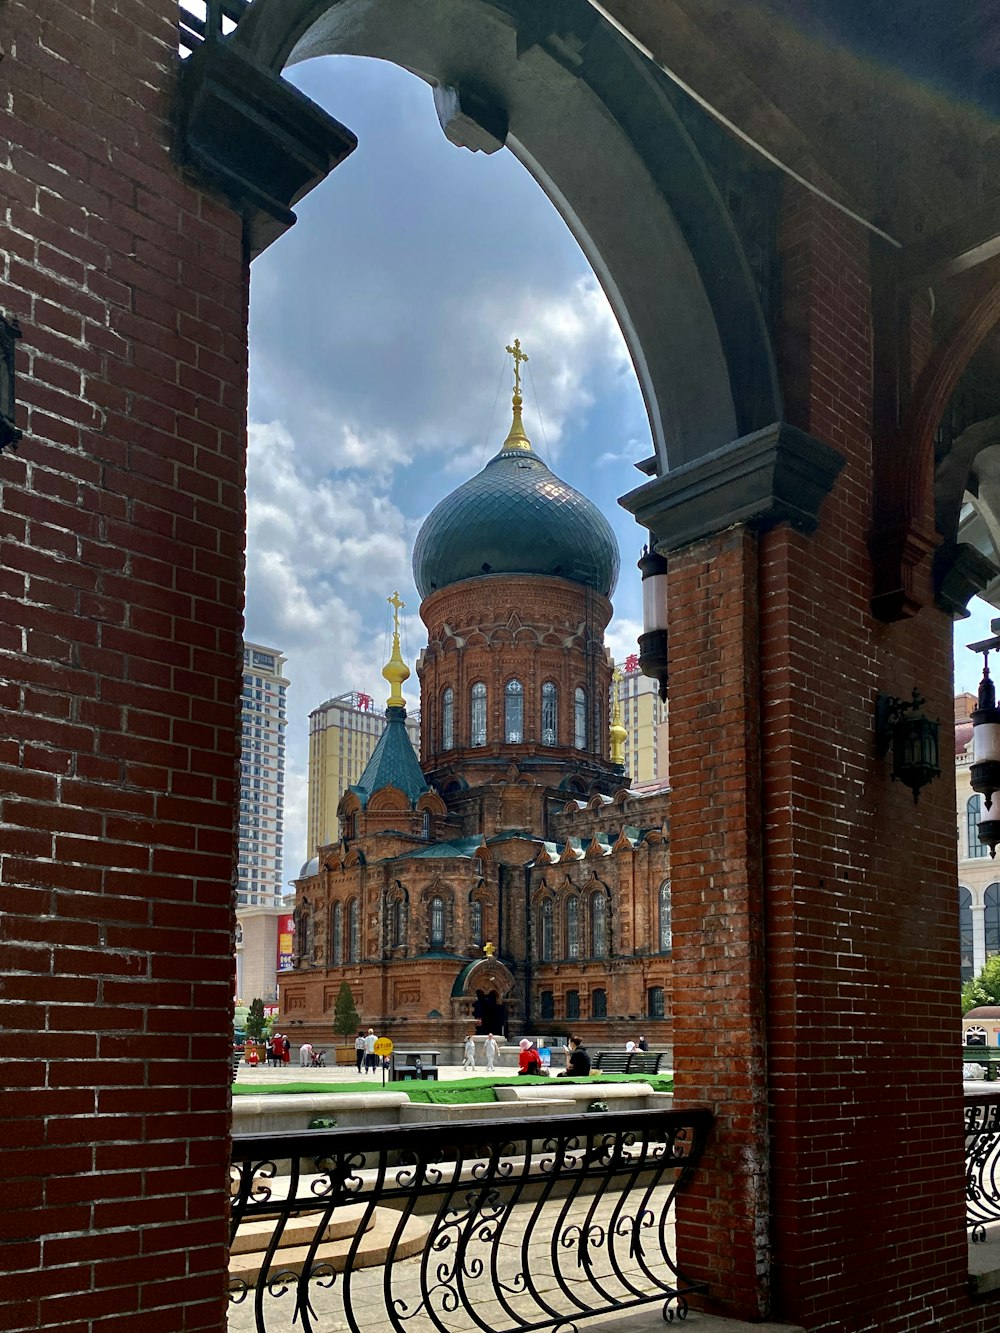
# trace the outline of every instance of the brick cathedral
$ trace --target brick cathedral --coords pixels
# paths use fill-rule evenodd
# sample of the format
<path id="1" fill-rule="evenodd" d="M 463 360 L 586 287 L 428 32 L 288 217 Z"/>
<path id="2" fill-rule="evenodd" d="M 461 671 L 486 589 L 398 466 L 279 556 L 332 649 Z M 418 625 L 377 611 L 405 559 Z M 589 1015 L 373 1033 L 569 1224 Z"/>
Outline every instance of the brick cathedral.
<path id="1" fill-rule="evenodd" d="M 670 1039 L 671 932 L 666 785 L 640 792 L 627 787 L 621 760 L 625 730 L 609 703 L 613 663 L 603 641 L 620 562 L 615 536 L 596 506 L 550 471 L 525 436 L 521 416 L 519 343 L 515 342 L 513 416 L 509 435 L 485 468 L 436 505 L 417 536 L 412 563 L 428 640 L 418 662 L 423 736 L 419 763 L 406 734 L 402 685 L 410 673 L 399 651 L 397 595 L 392 657 L 382 673 L 391 685 L 386 729 L 362 776 L 340 799 L 340 841 L 320 847 L 296 883 L 296 970 L 281 975 L 281 1021 L 310 1039 L 329 1044 L 333 1007 L 345 979 L 364 1022 L 400 1042 L 450 1046 L 471 1030 L 517 1036 L 571 1027 L 594 1045 L 617 1042 L 640 1031 L 657 1045 Z"/>

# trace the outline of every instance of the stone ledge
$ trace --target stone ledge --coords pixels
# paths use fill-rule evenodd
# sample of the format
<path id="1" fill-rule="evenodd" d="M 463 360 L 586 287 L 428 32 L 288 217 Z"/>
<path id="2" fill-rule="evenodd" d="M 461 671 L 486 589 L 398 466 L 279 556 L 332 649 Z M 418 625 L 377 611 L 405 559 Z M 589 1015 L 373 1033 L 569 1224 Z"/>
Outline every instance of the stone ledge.
<path id="1" fill-rule="evenodd" d="M 777 422 L 675 470 L 626 494 L 618 501 L 655 535 L 657 551 L 668 553 L 739 524 L 763 529 L 785 521 L 801 531 L 810 532 L 817 526 L 820 505 L 831 489 L 845 461 L 838 450 L 783 422 Z"/>

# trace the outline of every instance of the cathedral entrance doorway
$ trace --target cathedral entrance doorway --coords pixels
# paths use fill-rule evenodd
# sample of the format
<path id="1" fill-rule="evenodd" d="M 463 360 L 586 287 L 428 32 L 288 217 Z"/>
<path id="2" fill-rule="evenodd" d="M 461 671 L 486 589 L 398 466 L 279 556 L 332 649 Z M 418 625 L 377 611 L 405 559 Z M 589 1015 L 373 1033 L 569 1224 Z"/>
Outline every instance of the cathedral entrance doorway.
<path id="1" fill-rule="evenodd" d="M 481 989 L 477 989 L 475 1002 L 472 1008 L 472 1013 L 480 1033 L 492 1033 L 497 1036 L 506 1035 L 507 1015 L 506 1005 L 502 1004 L 495 989 L 485 992 Z"/>

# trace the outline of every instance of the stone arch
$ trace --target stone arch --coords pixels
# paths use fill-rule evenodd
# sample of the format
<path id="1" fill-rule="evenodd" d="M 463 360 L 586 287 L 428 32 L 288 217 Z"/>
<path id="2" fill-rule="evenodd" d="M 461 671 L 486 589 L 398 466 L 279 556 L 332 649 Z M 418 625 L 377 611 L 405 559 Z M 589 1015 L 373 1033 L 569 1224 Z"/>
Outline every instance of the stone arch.
<path id="1" fill-rule="evenodd" d="M 412 71 L 432 86 L 445 134 L 458 145 L 491 152 L 505 145 L 536 179 L 574 234 L 609 299 L 624 334 L 645 401 L 660 473 L 689 462 L 782 418 L 782 410 L 771 342 L 750 265 L 705 155 L 695 140 L 711 132 L 664 75 L 628 43 L 586 0 L 564 0 L 558 7 L 525 0 L 412 0 L 403 8 L 369 0 L 255 0 L 228 41 L 274 74 L 307 59 L 333 53 L 378 57 Z"/>
<path id="2" fill-rule="evenodd" d="M 375 792 L 369 800 L 367 808 L 369 813 L 403 810 L 411 810 L 411 802 L 404 792 L 397 788 L 391 786 L 387 786 Z"/>

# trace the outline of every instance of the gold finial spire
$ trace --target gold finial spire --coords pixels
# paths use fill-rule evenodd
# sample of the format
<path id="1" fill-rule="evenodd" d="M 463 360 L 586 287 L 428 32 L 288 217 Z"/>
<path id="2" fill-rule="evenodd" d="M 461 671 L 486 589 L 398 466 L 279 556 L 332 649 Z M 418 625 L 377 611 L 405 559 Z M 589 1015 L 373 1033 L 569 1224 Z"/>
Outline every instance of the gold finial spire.
<path id="1" fill-rule="evenodd" d="M 386 601 L 393 607 L 394 623 L 392 652 L 389 660 L 382 670 L 382 675 L 390 684 L 391 690 L 387 703 L 387 707 L 405 707 L 405 701 L 401 691 L 401 686 L 410 677 L 410 671 L 401 655 L 399 633 L 399 612 L 406 605 L 399 597 L 397 590 Z"/>
<path id="2" fill-rule="evenodd" d="M 610 752 L 610 759 L 613 764 L 624 765 L 624 748 L 628 733 L 622 723 L 619 690 L 622 679 L 622 673 L 617 667 L 612 674 L 612 720 L 609 730 Z"/>
<path id="3" fill-rule="evenodd" d="M 507 345 L 506 350 L 514 358 L 514 390 L 512 402 L 513 414 L 511 427 L 507 437 L 500 451 L 515 450 L 531 451 L 531 444 L 524 431 L 521 415 L 522 404 L 520 370 L 522 362 L 527 362 L 529 358 L 521 349 L 520 340 L 516 337 L 512 345 Z"/>

